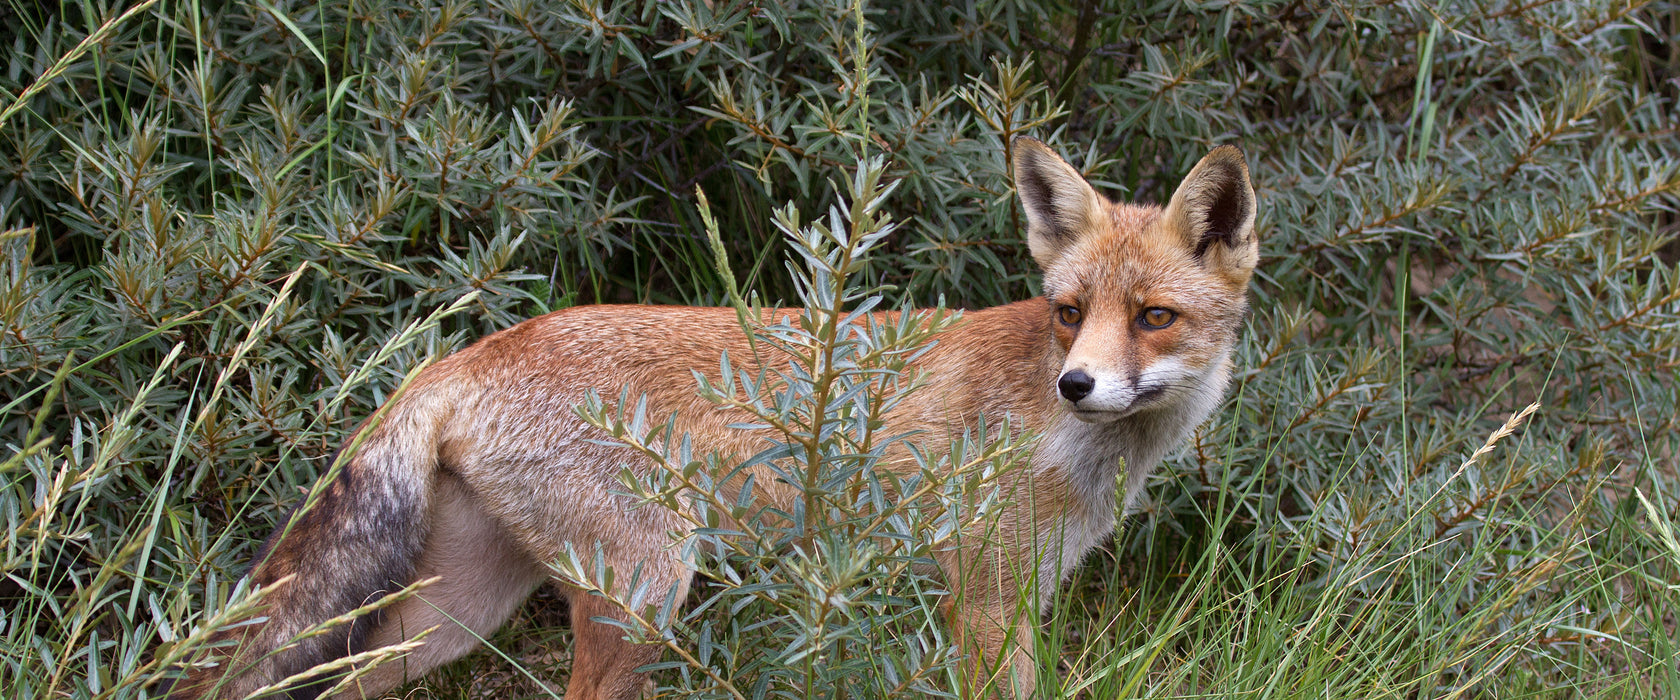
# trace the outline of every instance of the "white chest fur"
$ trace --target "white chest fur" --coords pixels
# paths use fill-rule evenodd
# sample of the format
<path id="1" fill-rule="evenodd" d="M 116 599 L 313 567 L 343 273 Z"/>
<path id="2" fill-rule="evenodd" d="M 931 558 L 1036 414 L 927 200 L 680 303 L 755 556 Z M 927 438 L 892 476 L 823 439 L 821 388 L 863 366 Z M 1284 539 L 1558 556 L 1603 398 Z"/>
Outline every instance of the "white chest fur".
<path id="1" fill-rule="evenodd" d="M 1052 476 L 1068 486 L 1071 499 L 1061 517 L 1041 521 L 1048 530 L 1041 530 L 1038 541 L 1048 545 L 1041 558 L 1041 579 L 1058 582 L 1090 551 L 1113 534 L 1117 513 L 1117 493 L 1125 513 L 1135 510 L 1147 478 L 1160 461 L 1209 415 L 1222 399 L 1228 375 L 1224 361 L 1219 363 L 1170 405 L 1103 424 L 1086 423 L 1064 413 L 1055 419 L 1041 438 L 1031 465 L 1036 475 Z M 1123 486 L 1116 481 L 1123 463 L 1126 470 Z"/>

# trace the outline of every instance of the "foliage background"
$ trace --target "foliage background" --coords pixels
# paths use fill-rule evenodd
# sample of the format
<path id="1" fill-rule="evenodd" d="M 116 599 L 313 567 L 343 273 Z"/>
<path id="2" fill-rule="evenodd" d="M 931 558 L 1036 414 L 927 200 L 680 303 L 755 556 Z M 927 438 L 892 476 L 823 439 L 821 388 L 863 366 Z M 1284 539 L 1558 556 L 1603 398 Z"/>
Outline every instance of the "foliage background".
<path id="1" fill-rule="evenodd" d="M 1010 138 L 1025 133 L 1052 142 L 1114 198 L 1159 202 L 1213 144 L 1242 144 L 1257 178 L 1263 255 L 1233 398 L 1155 480 L 1150 507 L 1069 584 L 1039 642 L 1069 696 L 1160 695 L 1487 697 L 1680 695 L 1674 640 L 1680 549 L 1674 538 L 1679 385 L 1680 7 L 1642 0 L 1417 2 L 1006 1 L 866 5 L 867 55 L 856 55 L 852 6 L 820 3 L 300 0 L 7 3 L 0 10 L 0 451 L 5 550 L 0 566 L 0 684 L 26 697 L 155 697 L 159 662 L 227 601 L 255 545 L 411 366 L 524 318 L 578 302 L 722 303 L 694 201 L 696 185 L 708 192 L 742 285 L 770 301 L 793 297 L 773 208 L 824 212 L 865 153 L 884 155 L 898 187 L 886 207 L 904 224 L 875 252 L 866 274 L 895 300 L 976 308 L 1034 294 L 1036 282 L 1007 176 Z M 483 653 L 427 681 L 435 695 L 539 693 L 531 677 L 564 680 L 565 629 L 542 595 L 495 642 L 531 674 Z M 1519 432 L 1467 462 L 1507 416 L 1538 401 Z M 473 302 L 433 324 L 403 330 L 476 290 Z M 860 57 L 872 73 L 862 91 L 851 68 Z"/>

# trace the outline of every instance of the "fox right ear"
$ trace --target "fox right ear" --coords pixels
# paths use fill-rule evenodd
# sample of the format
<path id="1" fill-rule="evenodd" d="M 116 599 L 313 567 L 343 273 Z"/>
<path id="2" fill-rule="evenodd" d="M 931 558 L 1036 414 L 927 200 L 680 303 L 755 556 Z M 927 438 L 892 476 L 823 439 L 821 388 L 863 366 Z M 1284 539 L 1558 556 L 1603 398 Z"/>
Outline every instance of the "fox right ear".
<path id="1" fill-rule="evenodd" d="M 1091 187 L 1081 174 L 1044 143 L 1028 137 L 1017 137 L 1013 142 L 1013 170 L 1015 185 L 1027 219 L 1027 239 L 1030 252 L 1041 268 L 1047 268 L 1058 259 L 1066 248 L 1086 232 L 1098 226 L 1104 216 L 1101 196 Z"/>

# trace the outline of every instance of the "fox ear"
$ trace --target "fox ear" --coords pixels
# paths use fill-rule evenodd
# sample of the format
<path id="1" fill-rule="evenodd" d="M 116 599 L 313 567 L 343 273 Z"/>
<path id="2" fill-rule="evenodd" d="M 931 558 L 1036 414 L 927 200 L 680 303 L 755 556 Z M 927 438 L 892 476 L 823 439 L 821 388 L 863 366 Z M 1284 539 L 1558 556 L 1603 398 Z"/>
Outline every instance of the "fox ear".
<path id="1" fill-rule="evenodd" d="M 1041 268 L 1046 268 L 1057 260 L 1065 249 L 1086 232 L 1100 223 L 1104 214 L 1101 197 L 1076 170 L 1044 143 L 1028 137 L 1018 137 L 1013 142 L 1014 182 L 1027 219 L 1027 238 L 1030 251 Z"/>
<path id="2" fill-rule="evenodd" d="M 1174 194 L 1163 216 L 1173 232 L 1205 265 L 1234 274 L 1245 276 L 1251 273 L 1258 259 L 1258 240 L 1255 232 L 1256 200 L 1243 152 L 1235 146 L 1223 145 L 1214 149 L 1200 161 L 1184 179 Z"/>

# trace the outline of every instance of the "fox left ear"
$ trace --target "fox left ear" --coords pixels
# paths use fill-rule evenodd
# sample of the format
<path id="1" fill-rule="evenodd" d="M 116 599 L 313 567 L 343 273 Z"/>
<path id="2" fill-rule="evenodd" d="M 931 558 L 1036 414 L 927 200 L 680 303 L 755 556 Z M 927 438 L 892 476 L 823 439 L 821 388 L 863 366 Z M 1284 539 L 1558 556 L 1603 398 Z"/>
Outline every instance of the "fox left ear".
<path id="1" fill-rule="evenodd" d="M 1204 265 L 1245 277 L 1252 272 L 1258 260 L 1258 242 L 1254 227 L 1256 215 L 1256 199 L 1243 152 L 1235 146 L 1223 145 L 1214 149 L 1199 162 L 1185 178 L 1173 195 L 1163 217 L 1176 234 Z"/>

